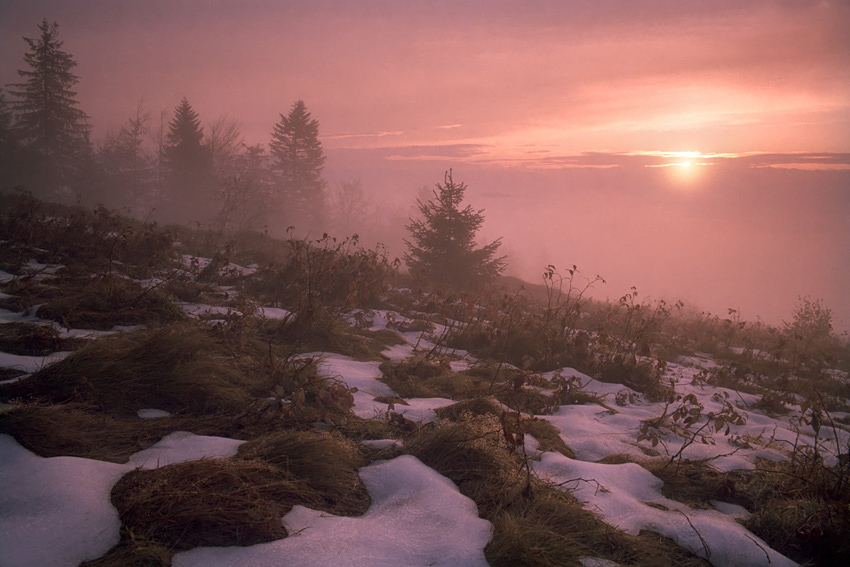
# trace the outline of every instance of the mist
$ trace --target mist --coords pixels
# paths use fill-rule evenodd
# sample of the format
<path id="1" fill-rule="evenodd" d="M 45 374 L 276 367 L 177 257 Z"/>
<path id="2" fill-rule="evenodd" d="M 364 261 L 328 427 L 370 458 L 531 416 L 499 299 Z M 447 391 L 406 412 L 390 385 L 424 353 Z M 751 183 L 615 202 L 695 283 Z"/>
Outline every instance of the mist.
<path id="1" fill-rule="evenodd" d="M 724 159 L 682 182 L 667 168 L 628 163 L 618 167 L 553 169 L 494 167 L 453 162 L 384 160 L 370 151 L 330 153 L 328 176 L 355 176 L 377 203 L 386 203 L 389 213 L 382 218 L 397 218 L 417 197 L 422 186 L 432 190 L 450 167 L 456 180 L 468 184 L 467 202 L 477 209 L 484 209 L 485 221 L 480 233 L 479 245 L 502 237 L 509 264 L 507 272 L 532 283 L 541 283 L 543 270 L 550 263 L 563 270 L 576 265 L 585 278 L 601 275 L 608 283 L 596 285 L 590 294 L 598 298 L 616 300 L 635 286 L 642 296 L 674 302 L 680 299 L 693 308 L 724 316 L 733 308 L 745 318 L 776 325 L 789 318 L 800 297 L 821 298 L 835 310 L 837 330 L 850 328 L 850 307 L 846 291 L 850 276 L 850 190 L 850 172 L 754 167 L 745 159 Z M 378 236 L 397 256 L 403 252 L 403 227 Z"/>
<path id="2" fill-rule="evenodd" d="M 303 100 L 320 126 L 328 209 L 321 224 L 295 223 L 273 213 L 242 224 L 280 236 L 294 223 L 298 236 L 359 234 L 362 245 L 386 244 L 390 257 L 403 256 L 405 229 L 418 198 L 427 197 L 448 170 L 468 187 L 467 203 L 485 212 L 480 244 L 501 238 L 510 274 L 536 284 L 548 263 L 562 269 L 576 265 L 583 276 L 605 278 L 591 293 L 615 300 L 635 286 L 643 297 L 677 301 L 723 316 L 731 307 L 748 319 L 776 325 L 789 318 L 799 297 L 821 298 L 835 313 L 835 328 L 850 331 L 850 253 L 850 105 L 845 94 L 850 91 L 849 7 L 844 3 L 794 4 L 693 2 L 687 5 L 531 2 L 522 9 L 511 3 L 442 2 L 421 6 L 381 2 L 182 2 L 118 3 L 97 0 L 13 2 L 0 0 L 0 84 L 16 83 L 26 45 L 20 37 L 34 37 L 42 17 L 58 21 L 64 48 L 76 57 L 80 108 L 90 115 L 91 140 L 98 149 L 142 106 L 151 114 L 145 144 L 150 154 L 183 96 L 190 100 L 207 133 L 223 116 L 238 126 L 239 142 L 267 150 L 273 126 L 294 101 Z M 133 215 L 185 222 L 192 210 L 170 211 L 145 200 L 132 203 Z M 65 196 L 88 205 L 110 200 L 109 186 L 97 194 Z"/>

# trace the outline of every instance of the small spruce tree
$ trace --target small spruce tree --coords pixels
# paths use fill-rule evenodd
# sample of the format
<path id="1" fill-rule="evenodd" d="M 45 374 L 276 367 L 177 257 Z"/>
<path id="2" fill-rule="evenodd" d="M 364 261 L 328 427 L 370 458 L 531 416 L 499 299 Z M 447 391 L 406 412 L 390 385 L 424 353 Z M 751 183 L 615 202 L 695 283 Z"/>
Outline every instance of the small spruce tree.
<path id="1" fill-rule="evenodd" d="M 466 290 L 495 279 L 506 267 L 505 257 L 495 255 L 501 243 L 501 238 L 480 248 L 476 248 L 475 235 L 484 221 L 483 210 L 474 211 L 470 205 L 460 208 L 467 187 L 464 183 L 454 184 L 451 170 L 445 174 L 444 184 L 438 184 L 433 199 L 425 203 L 417 199 L 417 205 L 422 217 L 418 219 L 410 219 L 410 224 L 406 226 L 412 241 L 404 240 L 409 250 L 403 257 L 412 275 L 438 286 Z"/>
<path id="2" fill-rule="evenodd" d="M 212 177 L 212 158 L 209 150 L 203 143 L 204 135 L 198 114 L 191 106 L 187 99 L 183 98 L 180 104 L 175 110 L 174 116 L 170 123 L 163 150 L 166 173 L 166 208 L 169 212 L 166 217 L 179 222 L 208 220 L 216 206 L 213 200 L 215 196 Z"/>
<path id="3" fill-rule="evenodd" d="M 150 119 L 150 113 L 139 104 L 135 116 L 128 119 L 116 136 L 110 136 L 101 144 L 98 154 L 103 186 L 97 195 L 98 201 L 109 206 L 130 206 L 132 211 L 143 214 L 149 204 L 153 188 L 154 177 L 153 158 L 144 151 L 145 138 L 148 133 L 147 123 Z"/>
<path id="4" fill-rule="evenodd" d="M 309 227 L 324 220 L 325 198 L 325 184 L 321 177 L 325 159 L 321 143 L 318 138 L 318 121 L 312 118 L 303 101 L 299 100 L 292 107 L 288 115 L 280 115 L 281 120 L 274 126 L 270 147 L 270 153 L 274 160 L 272 168 L 278 172 L 277 183 L 283 209 L 282 214 L 286 223 L 301 227 L 305 225 Z"/>

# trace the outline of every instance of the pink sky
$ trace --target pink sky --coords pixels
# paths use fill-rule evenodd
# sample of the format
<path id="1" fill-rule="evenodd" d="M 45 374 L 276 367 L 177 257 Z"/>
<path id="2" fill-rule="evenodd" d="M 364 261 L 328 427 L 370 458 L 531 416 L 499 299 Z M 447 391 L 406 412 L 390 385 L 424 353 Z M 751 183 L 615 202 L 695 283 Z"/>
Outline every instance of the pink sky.
<path id="1" fill-rule="evenodd" d="M 299 98 L 320 122 L 328 182 L 359 178 L 376 202 L 411 203 L 422 185 L 434 186 L 449 167 L 470 186 L 466 198 L 486 212 L 485 237 L 503 236 L 516 272 L 533 281 L 544 264 L 573 265 L 610 280 L 600 294 L 617 298 L 633 284 L 652 297 L 685 298 L 719 314 L 731 306 L 774 323 L 789 316 L 797 296 L 823 297 L 839 316 L 841 328 L 850 328 L 850 98 L 850 4 L 844 1 L 800 2 L 448 1 L 444 2 L 118 1 L 0 1 L 0 82 L 15 83 L 26 46 L 21 36 L 35 37 L 42 16 L 58 22 L 65 47 L 77 60 L 79 103 L 92 119 L 95 142 L 121 126 L 141 100 L 157 118 L 186 96 L 206 123 L 226 115 L 239 121 L 247 142 L 266 144 L 275 121 Z"/>

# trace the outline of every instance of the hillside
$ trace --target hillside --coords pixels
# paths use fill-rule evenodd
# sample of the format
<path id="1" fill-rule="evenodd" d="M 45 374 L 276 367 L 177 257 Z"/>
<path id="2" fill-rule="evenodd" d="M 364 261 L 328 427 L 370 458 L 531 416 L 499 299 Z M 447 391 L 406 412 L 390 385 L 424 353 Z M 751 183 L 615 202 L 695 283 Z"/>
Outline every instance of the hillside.
<path id="1" fill-rule="evenodd" d="M 552 267 L 539 288 L 510 281 L 473 295 L 419 289 L 379 250 L 363 250 L 354 239 L 275 240 L 261 234 L 224 235 L 141 223 L 107 210 L 59 209 L 27 197 L 4 197 L 0 211 L 0 484 L 0 565 L 206 565 L 491 565 L 844 565 L 850 555 L 850 396 L 847 342 L 824 327 L 825 307 L 806 300 L 783 330 L 705 314 L 690 315 L 680 306 L 642 300 L 634 289 L 614 305 L 589 301 L 584 295 L 593 280 Z"/>

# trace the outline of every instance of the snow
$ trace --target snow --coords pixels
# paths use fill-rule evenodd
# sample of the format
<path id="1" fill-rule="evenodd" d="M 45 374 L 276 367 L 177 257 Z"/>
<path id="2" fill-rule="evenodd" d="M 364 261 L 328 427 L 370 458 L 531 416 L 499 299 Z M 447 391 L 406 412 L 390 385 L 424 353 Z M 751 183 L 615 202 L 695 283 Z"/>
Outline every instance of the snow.
<path id="1" fill-rule="evenodd" d="M 193 303 L 178 303 L 184 312 L 193 317 L 198 318 L 217 318 L 226 316 L 234 310 L 227 307 Z"/>
<path id="2" fill-rule="evenodd" d="M 239 311 L 229 307 L 198 303 L 179 303 L 180 307 L 190 316 L 203 319 L 209 318 L 216 319 L 230 315 L 232 313 L 240 313 Z M 291 315 L 291 312 L 285 309 L 265 306 L 261 306 L 256 310 L 255 314 L 261 317 L 268 319 L 282 320 Z"/>
<path id="3" fill-rule="evenodd" d="M 291 315 L 291 312 L 285 309 L 272 307 L 259 307 L 257 313 L 261 316 L 270 319 L 282 320 Z"/>
<path id="4" fill-rule="evenodd" d="M 722 513 L 737 519 L 747 519 L 751 514 L 742 506 L 716 500 L 710 500 L 710 502 L 715 509 Z"/>
<path id="5" fill-rule="evenodd" d="M 57 330 L 60 338 L 95 339 L 124 332 L 132 332 L 138 330 L 145 328 L 140 325 L 116 325 L 111 329 L 106 331 L 86 329 L 67 329 L 58 324 L 54 324 Z"/>
<path id="6" fill-rule="evenodd" d="M 697 510 L 661 496 L 662 481 L 637 464 L 601 464 L 596 461 L 617 454 L 645 460 L 649 442 L 636 440 L 641 423 L 660 416 L 665 407 L 619 384 L 601 383 L 569 367 L 543 376 L 578 376 L 585 391 L 603 397 L 605 404 L 564 405 L 551 415 L 539 416 L 553 424 L 576 455 L 576 460 L 551 452 L 537 453 L 535 439 L 527 437 L 526 450 L 534 454 L 533 471 L 571 493 L 606 522 L 632 534 L 651 529 L 719 566 L 783 566 L 795 564 L 760 541 L 735 520 L 748 515 L 743 507 L 712 500 L 713 510 Z M 367 466 L 359 471 L 372 499 L 372 507 L 360 518 L 338 517 L 297 506 L 283 519 L 290 538 L 245 548 L 201 548 L 175 555 L 174 566 L 214 565 L 390 565 L 485 566 L 483 549 L 490 537 L 491 525 L 478 517 L 474 503 L 460 494 L 451 482 L 409 455 Z M 174 431 L 151 448 L 136 453 L 123 465 L 73 457 L 40 458 L 20 446 L 12 437 L 0 434 L 0 566 L 37 565 L 73 566 L 100 556 L 118 542 L 120 521 L 108 498 L 111 488 L 123 475 L 137 467 L 148 469 L 204 458 L 226 458 L 234 455 L 242 441 Z M 814 431 L 789 417 L 774 418 L 750 409 L 759 397 L 721 388 L 704 388 L 691 382 L 698 369 L 713 365 L 709 357 L 693 356 L 669 365 L 665 380 L 673 380 L 679 395 L 694 394 L 703 406 L 703 419 L 691 427 L 692 432 L 705 422 L 707 413 L 720 411 L 728 402 L 747 419 L 744 425 L 731 425 L 729 437 L 715 432 L 710 443 L 693 443 L 684 448 L 684 458 L 703 459 L 721 471 L 752 468 L 757 458 L 784 459 L 793 443 L 815 444 Z M 374 398 L 399 398 L 381 379 L 379 361 L 359 361 L 339 354 L 313 353 L 322 375 L 341 381 L 354 390 L 354 413 L 363 418 L 386 420 L 390 405 Z M 415 398 L 393 403 L 393 411 L 420 425 L 436 420 L 436 409 L 455 402 L 446 398 Z M 0 353 L 0 365 L 31 373 L 69 354 L 60 351 L 44 358 Z M 401 361 L 414 354 L 414 344 L 430 348 L 426 333 L 415 331 L 400 334 L 406 342 L 383 351 L 390 360 Z M 654 448 L 666 459 L 689 441 L 669 427 L 657 430 L 662 442 Z M 828 448 L 848 443 L 848 431 L 823 428 L 819 438 L 826 461 L 835 460 Z M 199 304 L 182 304 L 183 309 L 195 317 L 227 314 L 228 308 Z M 374 331 L 405 318 L 389 311 L 370 312 Z M 33 315 L 0 310 L 0 321 L 39 321 Z M 460 350 L 450 365 L 455 372 L 465 369 L 475 360 Z M 256 313 L 273 320 L 288 316 L 288 310 L 262 306 Z M 376 450 L 402 446 L 401 441 L 386 439 L 363 442 Z M 139 418 L 165 417 L 169 413 L 152 408 L 138 411 Z M 103 334 L 69 329 L 62 336 L 95 338 Z M 611 567 L 612 562 L 586 556 L 581 564 Z M 613 402 L 620 391 L 632 394 L 624 407 Z M 0 271 L 0 281 L 12 276 Z"/>
<path id="7" fill-rule="evenodd" d="M 641 530 L 649 530 L 670 538 L 678 544 L 719 567 L 739 567 L 765 565 L 765 561 L 774 567 L 792 566 L 797 564 L 771 549 L 766 543 L 751 534 L 730 516 L 714 510 L 695 510 L 662 496 L 659 491 L 664 482 L 635 463 L 601 464 L 574 460 L 557 453 L 549 452 L 542 454 L 539 461 L 534 462 L 534 471 L 569 491 L 581 502 L 586 504 L 608 523 L 633 535 L 637 535 Z"/>
<path id="8" fill-rule="evenodd" d="M 24 449 L 9 435 L 0 435 L 0 565 L 7 567 L 30 567 L 35 565 L 66 566 L 73 567 L 85 560 L 94 559 L 104 554 L 119 541 L 120 519 L 109 499 L 111 487 L 129 470 L 127 466 L 73 457 L 42 458 Z"/>
<path id="9" fill-rule="evenodd" d="M 398 394 L 378 379 L 383 375 L 379 368 L 380 363 L 372 361 L 362 362 L 343 355 L 323 354 L 318 363 L 319 370 L 323 375 L 335 378 L 343 382 L 350 388 L 355 388 L 353 412 L 358 416 L 367 419 L 387 419 L 388 403 L 376 401 L 376 397 L 398 398 Z M 455 403 L 455 401 L 447 398 L 416 398 L 404 400 L 407 404 L 394 404 L 393 411 L 418 424 L 431 422 L 436 419 L 436 409 Z M 305 356 L 319 357 L 320 353 Z"/>
<path id="10" fill-rule="evenodd" d="M 402 343 L 404 344 L 392 345 L 383 350 L 381 354 L 388 358 L 392 362 L 398 363 L 403 361 L 413 353 L 413 346 L 407 343 Z"/>
<path id="11" fill-rule="evenodd" d="M 32 356 L 11 354 L 11 353 L 0 352 L 0 368 L 10 368 L 22 371 L 27 374 L 31 374 L 52 363 L 62 359 L 69 355 L 71 352 L 61 351 L 52 353 L 46 356 Z"/>
<path id="12" fill-rule="evenodd" d="M 137 415 L 141 418 L 146 419 L 154 419 L 159 418 L 168 417 L 172 414 L 164 410 L 162 410 L 151 408 L 146 409 L 141 409 L 137 411 Z"/>
<path id="13" fill-rule="evenodd" d="M 174 555 L 173 567 L 247 567 L 251 566 L 322 567 L 329 565 L 340 567 L 394 567 L 401 565 L 408 567 L 487 567 L 483 549 L 491 537 L 491 523 L 479 518 L 475 504 L 460 493 L 453 483 L 411 456 L 407 455 L 388 461 L 380 461 L 361 469 L 360 474 L 372 500 L 369 510 L 360 518 L 338 517 L 296 505 L 283 519 L 289 537 L 274 542 L 247 547 L 199 548 Z"/>
<path id="14" fill-rule="evenodd" d="M 177 431 L 166 436 L 151 448 L 138 452 L 131 456 L 127 464 L 134 468 L 152 469 L 174 464 L 206 458 L 223 458 L 235 455 L 239 447 L 244 441 L 218 437 L 206 436 L 200 436 L 187 432 Z"/>
<path id="15" fill-rule="evenodd" d="M 41 305 L 36 305 L 23 312 L 16 312 L 5 309 L 0 309 L 0 323 L 21 322 L 26 322 L 38 320 L 34 315 L 40 306 Z"/>
<path id="16" fill-rule="evenodd" d="M 578 559 L 583 567 L 616 567 L 619 565 L 617 563 L 609 560 L 599 558 L 587 557 L 583 557 Z"/>
<path id="17" fill-rule="evenodd" d="M 378 450 L 382 450 L 394 448 L 403 446 L 403 442 L 401 440 L 391 439 L 380 439 L 376 440 L 366 440 L 362 441 L 362 444 L 370 448 Z"/>
<path id="18" fill-rule="evenodd" d="M 4 567 L 30 567 L 34 565 L 49 565 L 53 567 L 74 567 L 83 561 L 98 558 L 119 542 L 120 521 L 118 514 L 110 502 L 110 493 L 113 486 L 123 475 L 136 468 L 150 469 L 175 463 L 204 458 L 228 457 L 234 455 L 241 441 L 176 432 L 167 436 L 151 448 L 134 454 L 126 465 L 75 457 L 40 457 L 22 447 L 10 435 L 0 434 L 0 564 Z"/>

